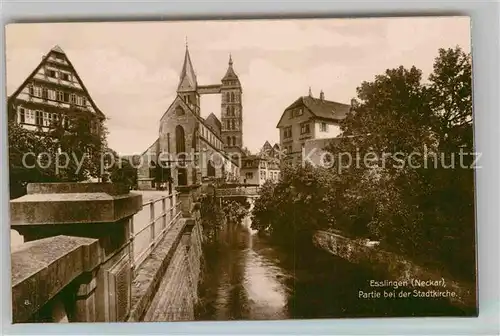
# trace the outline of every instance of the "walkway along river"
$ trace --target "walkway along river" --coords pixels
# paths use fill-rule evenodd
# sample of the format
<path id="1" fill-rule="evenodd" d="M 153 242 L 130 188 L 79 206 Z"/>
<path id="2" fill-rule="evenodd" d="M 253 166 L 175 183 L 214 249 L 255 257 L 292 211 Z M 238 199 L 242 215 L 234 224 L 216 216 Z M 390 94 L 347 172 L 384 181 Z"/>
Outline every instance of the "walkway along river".
<path id="1" fill-rule="evenodd" d="M 375 274 L 370 270 L 346 261 L 314 247 L 297 247 L 292 251 L 286 251 L 270 243 L 267 238 L 261 237 L 250 230 L 249 218 L 245 218 L 243 225 L 230 225 L 219 237 L 218 241 L 205 246 L 205 270 L 204 279 L 200 287 L 200 303 L 196 315 L 197 320 L 258 320 L 295 318 L 300 319 L 310 318 L 424 316 L 451 316 L 469 315 L 465 312 L 452 306 L 445 299 L 389 298 L 367 299 L 358 298 L 359 291 L 369 292 L 374 289 L 369 286 L 370 280 L 386 280 L 383 275 Z"/>

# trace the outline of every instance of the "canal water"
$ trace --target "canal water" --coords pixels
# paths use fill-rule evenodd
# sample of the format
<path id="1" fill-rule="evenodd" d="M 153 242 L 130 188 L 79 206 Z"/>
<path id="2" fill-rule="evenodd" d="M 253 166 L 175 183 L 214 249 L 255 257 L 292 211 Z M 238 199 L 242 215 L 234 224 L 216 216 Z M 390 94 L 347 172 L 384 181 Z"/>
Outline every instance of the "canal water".
<path id="1" fill-rule="evenodd" d="M 369 287 L 369 280 L 383 280 L 387 278 L 358 265 L 351 264 L 328 253 L 312 247 L 299 247 L 286 251 L 274 245 L 266 238 L 258 235 L 249 229 L 249 219 L 242 225 L 232 225 L 220 234 L 217 241 L 205 246 L 205 261 L 204 278 L 199 291 L 200 303 L 196 313 L 196 320 L 266 320 L 355 317 L 438 316 L 458 316 L 470 314 L 452 306 L 446 301 L 441 299 L 367 299 L 357 298 L 360 290 L 367 292 L 373 289 Z"/>

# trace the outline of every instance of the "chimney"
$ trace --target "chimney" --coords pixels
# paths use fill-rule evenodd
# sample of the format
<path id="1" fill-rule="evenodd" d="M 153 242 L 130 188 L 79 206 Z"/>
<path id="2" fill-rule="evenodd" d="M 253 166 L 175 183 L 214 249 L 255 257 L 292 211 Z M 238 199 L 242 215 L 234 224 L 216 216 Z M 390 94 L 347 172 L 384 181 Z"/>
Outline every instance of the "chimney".
<path id="1" fill-rule="evenodd" d="M 322 100 L 323 102 L 324 98 L 324 93 L 321 89 L 320 96 L 320 100 Z"/>

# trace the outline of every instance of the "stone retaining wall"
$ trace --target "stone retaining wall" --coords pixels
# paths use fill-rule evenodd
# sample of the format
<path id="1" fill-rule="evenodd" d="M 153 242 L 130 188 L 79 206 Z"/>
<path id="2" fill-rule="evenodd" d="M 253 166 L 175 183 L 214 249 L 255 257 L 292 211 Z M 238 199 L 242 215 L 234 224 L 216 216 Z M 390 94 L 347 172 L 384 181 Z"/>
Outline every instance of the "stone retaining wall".
<path id="1" fill-rule="evenodd" d="M 195 307 L 198 301 L 198 286 L 201 276 L 202 252 L 202 231 L 200 221 L 192 219 L 181 219 L 187 221 L 181 237 L 176 246 L 172 246 L 172 256 L 169 260 L 167 268 L 156 291 L 156 295 L 151 299 L 149 307 L 141 320 L 146 321 L 190 321 L 194 320 L 194 313 Z"/>

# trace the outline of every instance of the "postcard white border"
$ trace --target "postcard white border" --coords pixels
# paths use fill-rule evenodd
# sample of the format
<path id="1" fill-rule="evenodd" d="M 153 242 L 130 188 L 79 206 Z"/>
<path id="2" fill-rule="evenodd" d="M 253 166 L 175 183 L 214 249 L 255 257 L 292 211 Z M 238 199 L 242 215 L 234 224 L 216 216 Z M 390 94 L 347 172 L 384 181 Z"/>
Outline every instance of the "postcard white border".
<path id="1" fill-rule="evenodd" d="M 474 86 L 475 132 L 476 150 L 483 153 L 482 168 L 476 175 L 479 266 L 479 318 L 428 318 L 424 319 L 408 318 L 312 320 L 295 320 L 264 322 L 205 322 L 86 324 L 50 324 L 12 325 L 10 308 L 10 255 L 8 249 L 10 235 L 8 205 L 8 157 L 5 89 L 0 90 L 0 95 L 3 105 L 0 127 L 1 189 L 0 215 L 2 220 L 1 246 L 2 304 L 2 333 L 8 335 L 22 334 L 41 335 L 71 335 L 108 334 L 118 335 L 187 334 L 191 335 L 282 334 L 355 334 L 368 335 L 398 334 L 413 335 L 418 334 L 489 335 L 498 333 L 500 315 L 499 278 L 499 224 L 500 200 L 499 196 L 500 138 L 499 133 L 500 123 L 499 74 L 500 46 L 499 3 L 495 1 L 422 1 L 418 2 L 390 1 L 329 2 L 317 1 L 220 1 L 211 3 L 200 1 L 109 1 L 105 2 L 41 1 L 3 0 L 0 19 L 4 28 L 7 23 L 36 21 L 85 21 L 158 20 L 192 18 L 214 19 L 225 18 L 328 17 L 426 15 L 470 15 L 472 24 L 472 43 Z M 5 74 L 5 29 L 1 37 L 2 74 Z M 0 87 L 5 88 L 5 75 L 0 78 Z"/>

